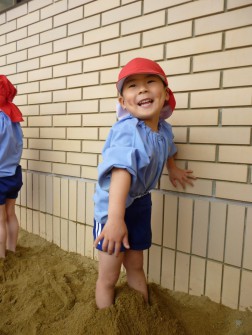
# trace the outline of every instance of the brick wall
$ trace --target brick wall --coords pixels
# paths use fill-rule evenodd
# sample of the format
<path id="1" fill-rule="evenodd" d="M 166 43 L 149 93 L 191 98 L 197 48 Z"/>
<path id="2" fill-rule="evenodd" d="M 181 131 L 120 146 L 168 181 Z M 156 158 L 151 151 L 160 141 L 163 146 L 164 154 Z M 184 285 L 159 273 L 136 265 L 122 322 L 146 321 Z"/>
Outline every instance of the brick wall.
<path id="1" fill-rule="evenodd" d="M 55 243 L 65 250 L 73 251 L 96 259 L 97 254 L 93 247 L 92 229 L 93 221 L 93 196 L 100 154 L 110 127 L 116 121 L 115 106 L 117 95 L 115 84 L 119 70 L 124 64 L 134 57 L 146 57 L 158 61 L 168 75 L 169 84 L 176 96 L 177 108 L 169 121 L 173 126 L 175 137 L 179 152 L 178 165 L 194 170 L 198 178 L 193 188 L 175 189 L 170 183 L 165 170 L 156 189 L 153 193 L 153 244 L 145 258 L 145 270 L 150 281 L 155 281 L 165 287 L 198 295 L 207 295 L 213 300 L 234 308 L 244 309 L 252 306 L 252 184 L 251 169 L 252 157 L 251 136 L 252 114 L 251 100 L 252 68 L 252 0 L 200 0 L 196 1 L 180 0 L 43 0 L 31 0 L 0 14 L 0 72 L 8 76 L 19 90 L 15 102 L 23 112 L 24 149 L 22 159 L 24 183 L 18 202 L 17 210 L 22 227 Z"/>

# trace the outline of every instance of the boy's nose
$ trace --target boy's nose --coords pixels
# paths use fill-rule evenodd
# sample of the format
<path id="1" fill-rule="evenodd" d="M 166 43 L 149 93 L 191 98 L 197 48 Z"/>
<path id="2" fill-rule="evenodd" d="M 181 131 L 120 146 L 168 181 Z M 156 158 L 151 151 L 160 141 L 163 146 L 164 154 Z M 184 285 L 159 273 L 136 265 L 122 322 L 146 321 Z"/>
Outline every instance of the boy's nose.
<path id="1" fill-rule="evenodd" d="M 139 93 L 143 93 L 147 91 L 148 89 L 146 84 L 142 83 L 140 86 L 139 91 Z"/>

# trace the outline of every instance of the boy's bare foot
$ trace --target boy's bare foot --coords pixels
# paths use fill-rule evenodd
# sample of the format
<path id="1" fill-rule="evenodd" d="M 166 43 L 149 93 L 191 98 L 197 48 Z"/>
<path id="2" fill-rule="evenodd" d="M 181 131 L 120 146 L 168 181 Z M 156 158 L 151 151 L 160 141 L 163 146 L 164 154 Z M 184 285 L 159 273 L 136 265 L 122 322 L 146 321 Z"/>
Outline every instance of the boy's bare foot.
<path id="1" fill-rule="evenodd" d="M 21 256 L 21 252 L 17 250 L 16 251 L 8 250 L 6 252 L 6 257 L 11 256 L 20 257 Z"/>

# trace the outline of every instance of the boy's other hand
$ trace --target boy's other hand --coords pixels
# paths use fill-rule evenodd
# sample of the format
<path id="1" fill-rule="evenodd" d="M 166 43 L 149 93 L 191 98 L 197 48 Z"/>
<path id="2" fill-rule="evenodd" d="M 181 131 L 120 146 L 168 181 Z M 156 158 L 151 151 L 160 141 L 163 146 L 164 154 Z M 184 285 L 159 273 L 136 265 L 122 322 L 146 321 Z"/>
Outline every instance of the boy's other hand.
<path id="1" fill-rule="evenodd" d="M 121 247 L 121 243 L 126 249 L 130 248 L 128 240 L 128 232 L 127 227 L 124 221 L 120 222 L 116 222 L 114 223 L 108 220 L 101 233 L 96 239 L 94 243 L 95 248 L 102 239 L 103 239 L 102 250 L 110 255 L 115 254 L 115 256 L 118 256 L 120 252 Z"/>

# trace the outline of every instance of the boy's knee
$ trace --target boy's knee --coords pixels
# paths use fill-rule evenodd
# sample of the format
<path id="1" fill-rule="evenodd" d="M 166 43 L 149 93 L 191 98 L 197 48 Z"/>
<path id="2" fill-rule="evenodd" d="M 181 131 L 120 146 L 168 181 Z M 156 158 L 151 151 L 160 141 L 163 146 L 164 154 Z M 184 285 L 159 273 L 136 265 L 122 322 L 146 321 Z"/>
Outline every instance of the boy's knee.
<path id="1" fill-rule="evenodd" d="M 103 278 L 98 278 L 96 285 L 100 287 L 105 287 L 107 289 L 114 289 L 116 285 L 118 278 L 119 277 L 114 277 L 110 276 L 112 277 L 108 277 L 101 279 Z"/>
<path id="2" fill-rule="evenodd" d="M 139 264 L 130 264 L 131 263 L 124 265 L 124 266 L 126 270 L 127 274 L 132 273 L 138 273 L 143 271 L 143 267 Z"/>
<path id="3" fill-rule="evenodd" d="M 118 280 L 119 276 L 119 274 L 115 273 L 106 273 L 108 274 L 99 275 L 98 278 L 97 283 L 108 288 L 114 288 Z"/>

